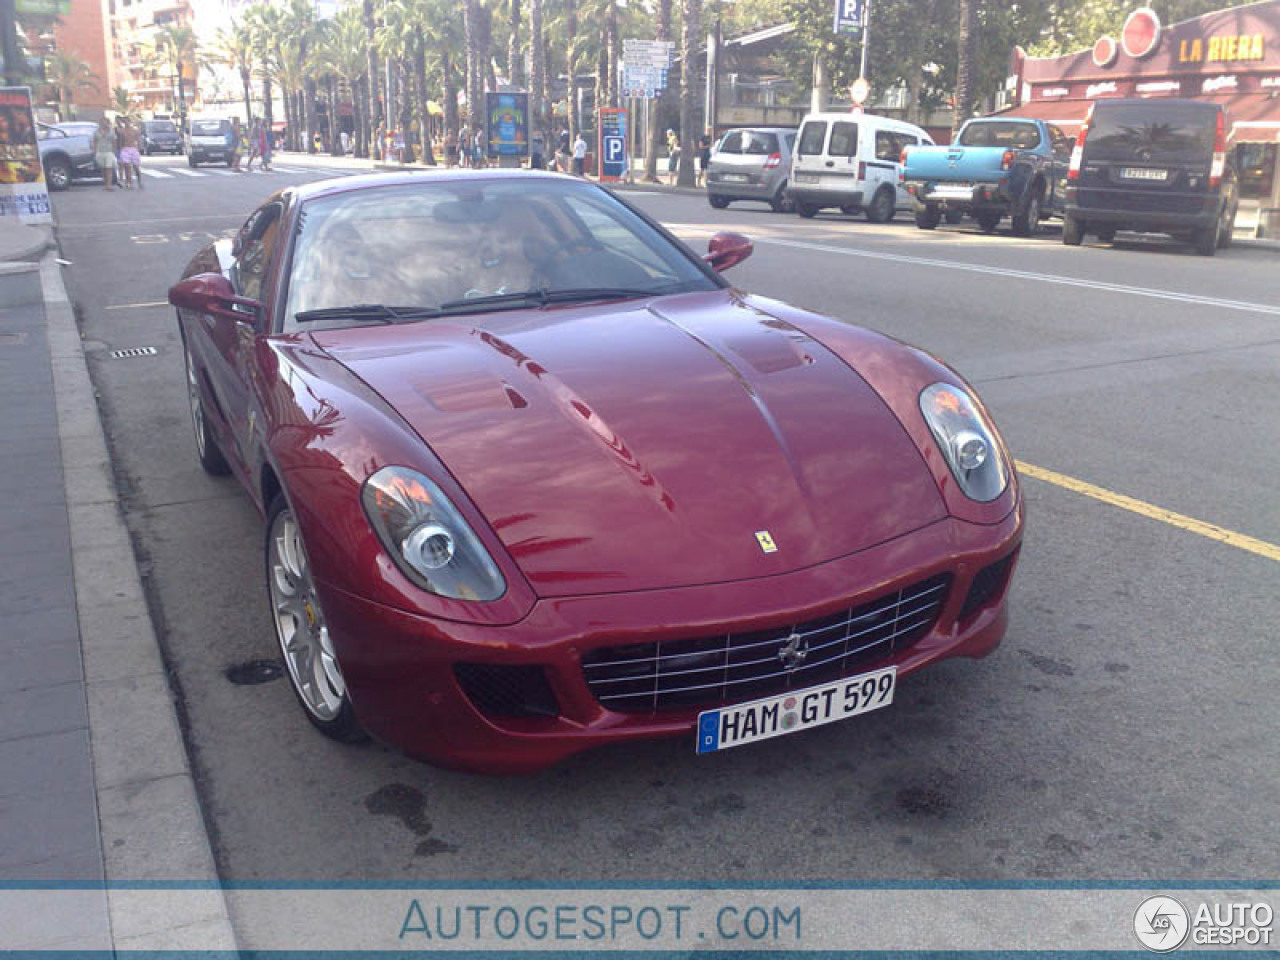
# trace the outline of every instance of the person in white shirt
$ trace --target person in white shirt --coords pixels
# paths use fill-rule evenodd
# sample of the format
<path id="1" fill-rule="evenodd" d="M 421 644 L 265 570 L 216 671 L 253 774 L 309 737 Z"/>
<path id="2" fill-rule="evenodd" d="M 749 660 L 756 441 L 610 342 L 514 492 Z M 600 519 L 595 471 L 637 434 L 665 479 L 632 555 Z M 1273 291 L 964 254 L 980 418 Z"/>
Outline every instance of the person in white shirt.
<path id="1" fill-rule="evenodd" d="M 585 176 L 585 161 L 587 150 L 587 144 L 580 131 L 573 145 L 573 173 L 580 177 Z"/>

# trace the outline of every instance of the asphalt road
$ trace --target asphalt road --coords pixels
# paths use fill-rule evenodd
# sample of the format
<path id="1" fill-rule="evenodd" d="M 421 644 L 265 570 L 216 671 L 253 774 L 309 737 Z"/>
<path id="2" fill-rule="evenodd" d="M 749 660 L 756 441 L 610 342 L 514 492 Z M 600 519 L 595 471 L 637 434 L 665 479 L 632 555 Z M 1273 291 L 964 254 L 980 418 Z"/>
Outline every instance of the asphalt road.
<path id="1" fill-rule="evenodd" d="M 1004 646 L 987 661 L 950 661 L 905 681 L 893 708 L 840 724 L 700 759 L 685 739 L 597 751 L 530 778 L 498 779 L 433 770 L 378 746 L 339 747 L 310 729 L 283 679 L 249 686 L 229 680 L 231 668 L 276 657 L 263 586 L 260 520 L 233 482 L 206 478 L 194 460 L 174 313 L 159 303 L 191 254 L 210 236 L 233 230 L 272 187 L 325 175 L 315 172 L 185 177 L 168 159 L 147 162 L 168 177 L 130 194 L 81 185 L 55 199 L 62 245 L 132 531 L 182 708 L 221 872 L 233 880 L 417 878 L 785 880 L 799 878 L 1252 878 L 1280 876 L 1280 751 L 1275 642 L 1280 575 L 1276 561 L 1036 479 L 1024 479 L 1030 518 Z M 923 234 L 902 218 L 884 227 L 833 215 L 808 222 L 748 205 L 713 212 L 699 197 L 629 191 L 626 196 L 702 249 L 711 230 L 736 228 L 758 240 L 754 257 L 731 274 L 738 285 L 894 334 L 944 357 L 978 385 L 1019 460 L 1275 544 L 1280 542 L 1277 488 L 1280 349 L 1280 256 L 1236 247 L 1211 260 L 1167 244 L 1135 241 L 1064 249 L 1055 233 L 1031 241 L 954 226 Z M 109 350 L 154 345 L 155 357 L 111 359 Z"/>

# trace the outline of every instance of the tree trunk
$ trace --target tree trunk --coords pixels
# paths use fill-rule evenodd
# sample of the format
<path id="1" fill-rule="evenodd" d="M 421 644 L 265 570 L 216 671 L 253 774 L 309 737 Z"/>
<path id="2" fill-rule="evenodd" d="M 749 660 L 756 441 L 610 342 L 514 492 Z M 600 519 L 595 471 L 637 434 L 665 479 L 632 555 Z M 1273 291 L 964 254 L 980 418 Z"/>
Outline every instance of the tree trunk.
<path id="1" fill-rule="evenodd" d="M 492 26 L 492 11 L 486 6 L 480 3 L 479 10 L 480 14 L 481 34 L 480 53 L 482 69 L 481 77 L 486 89 L 490 91 L 497 91 L 497 83 L 492 54 L 493 43 Z M 483 100 L 480 106 L 483 112 L 484 106 Z"/>
<path id="2" fill-rule="evenodd" d="M 351 96 L 353 105 L 354 123 L 354 155 L 358 158 L 368 158 L 367 146 L 369 139 L 369 128 L 367 114 L 367 99 L 363 86 L 363 78 L 358 78 L 350 83 Z"/>
<path id="3" fill-rule="evenodd" d="M 518 89 L 523 88 L 525 84 L 523 56 L 520 40 L 521 14 L 521 0 L 509 0 L 509 14 L 508 19 L 509 35 L 507 63 L 508 78 L 511 85 Z"/>
<path id="4" fill-rule="evenodd" d="M 273 97 L 272 82 L 269 76 L 264 76 L 262 79 L 263 101 L 263 116 L 264 122 L 267 126 L 268 136 L 272 138 L 273 134 L 272 128 L 274 123 L 273 114 Z"/>
<path id="5" fill-rule="evenodd" d="M 454 62 L 446 49 L 442 54 L 442 70 L 444 77 L 444 122 L 446 134 L 458 132 L 460 123 L 457 102 L 458 94 Z"/>
<path id="6" fill-rule="evenodd" d="M 531 127 L 532 131 L 542 134 L 546 148 L 550 149 L 552 145 L 547 117 L 546 102 L 545 44 L 543 34 L 543 0 L 531 0 L 530 19 L 530 38 L 531 82 L 530 101 L 532 118 Z"/>
<path id="7" fill-rule="evenodd" d="M 609 0 L 606 27 L 607 71 L 607 101 L 610 107 L 619 107 L 619 79 L 618 75 L 619 45 L 617 7 L 616 0 Z"/>
<path id="8" fill-rule="evenodd" d="M 434 167 L 436 163 L 432 147 L 432 126 L 429 106 L 428 79 L 426 64 L 426 40 L 422 29 L 419 25 L 414 31 L 414 75 L 420 121 L 422 148 L 421 162 Z"/>
<path id="9" fill-rule="evenodd" d="M 699 90 L 697 64 L 700 23 L 701 0 L 682 0 L 682 11 L 680 117 L 680 151 L 677 183 L 683 187 L 693 187 L 696 181 L 694 157 L 697 139 L 696 123 L 697 117 L 697 101 Z"/>
<path id="10" fill-rule="evenodd" d="M 328 111 L 330 138 L 330 155 L 335 156 L 342 156 L 339 111 L 339 84 L 336 76 L 330 74 L 327 78 Z"/>
<path id="11" fill-rule="evenodd" d="M 608 53 L 607 32 L 606 28 L 605 35 L 602 39 L 597 56 L 595 78 L 593 104 L 595 114 L 598 118 L 600 108 L 608 106 Z"/>
<path id="12" fill-rule="evenodd" d="M 565 0 L 566 33 L 567 37 L 566 56 L 568 82 L 566 102 L 566 108 L 570 146 L 576 141 L 578 129 L 576 72 L 577 62 L 575 46 L 578 38 L 578 15 L 577 0 Z"/>
<path id="13" fill-rule="evenodd" d="M 315 134 L 319 131 L 318 116 L 316 108 L 317 90 L 317 82 L 311 78 L 307 78 L 304 82 L 304 89 L 303 93 L 305 110 L 306 127 L 308 142 L 307 146 L 308 152 L 315 152 L 314 143 Z"/>
<path id="14" fill-rule="evenodd" d="M 284 90 L 282 100 L 284 108 L 286 129 L 285 148 L 292 151 L 296 151 L 297 130 L 293 112 L 293 92 L 289 90 Z"/>
<path id="15" fill-rule="evenodd" d="M 664 90 L 659 98 L 648 104 L 649 112 L 649 144 L 646 153 L 644 180 L 657 183 L 657 161 L 664 134 L 661 119 L 664 114 L 664 108 L 668 102 L 667 91 Z M 658 40 L 671 41 L 672 0 L 660 0 L 659 7 Z"/>
<path id="16" fill-rule="evenodd" d="M 363 0 L 362 15 L 366 33 L 366 56 L 367 60 L 365 81 L 368 100 L 367 129 L 368 140 L 373 156 L 377 156 L 378 152 L 372 143 L 376 129 L 381 119 L 378 100 L 379 82 L 378 63 L 375 46 L 375 33 L 374 0 Z"/>
<path id="17" fill-rule="evenodd" d="M 398 94 L 398 128 L 405 146 L 405 156 L 409 155 L 409 150 L 413 120 L 414 101 L 409 69 L 405 59 L 400 57 L 394 61 L 396 70 Z"/>
<path id="18" fill-rule="evenodd" d="M 239 71 L 243 86 L 244 100 L 248 122 L 252 124 L 254 116 L 252 107 L 251 80 L 250 70 L 242 66 Z"/>
<path id="19" fill-rule="evenodd" d="M 972 113 L 974 97 L 973 88 L 973 80 L 976 39 L 976 0 L 959 0 L 960 16 L 957 38 L 957 75 L 955 95 L 955 111 L 952 128 L 953 139 L 959 129 Z"/>
<path id="20" fill-rule="evenodd" d="M 483 81 L 481 71 L 480 43 L 481 39 L 480 9 L 478 0 L 464 0 L 464 26 L 466 42 L 466 77 L 465 82 L 467 106 L 467 118 L 472 136 L 480 117 Z"/>

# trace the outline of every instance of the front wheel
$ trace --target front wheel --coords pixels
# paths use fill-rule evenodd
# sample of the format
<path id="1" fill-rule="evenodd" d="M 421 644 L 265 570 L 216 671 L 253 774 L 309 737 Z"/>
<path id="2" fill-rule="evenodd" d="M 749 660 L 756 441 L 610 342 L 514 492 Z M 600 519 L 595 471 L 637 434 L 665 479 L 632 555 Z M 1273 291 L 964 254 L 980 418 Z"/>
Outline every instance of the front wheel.
<path id="1" fill-rule="evenodd" d="M 1191 237 L 1197 253 L 1202 256 L 1215 256 L 1218 246 L 1219 228 L 1216 224 L 1211 227 L 1197 229 Z"/>
<path id="2" fill-rule="evenodd" d="M 50 189 L 56 191 L 66 190 L 70 187 L 72 180 L 72 171 L 70 163 L 65 159 L 58 157 L 52 157 L 45 162 L 45 178 Z"/>
<path id="3" fill-rule="evenodd" d="M 808 219 L 815 217 L 819 209 L 816 205 L 809 204 L 802 201 L 796 201 L 796 211 L 800 217 Z"/>
<path id="4" fill-rule="evenodd" d="M 780 187 L 776 194 L 769 201 L 770 206 L 774 213 L 785 213 L 794 211 L 794 204 L 791 200 L 787 192 L 785 181 Z"/>
<path id="5" fill-rule="evenodd" d="M 1062 240 L 1064 245 L 1077 246 L 1081 244 L 1084 234 L 1084 225 L 1076 218 L 1068 214 L 1064 219 L 1062 235 Z"/>
<path id="6" fill-rule="evenodd" d="M 1012 223 L 1013 231 L 1017 236 L 1030 237 L 1038 233 L 1040 228 L 1040 212 L 1041 208 L 1040 193 L 1039 188 L 1033 188 L 1032 192 L 1026 203 L 1022 212 L 1013 216 Z"/>
<path id="7" fill-rule="evenodd" d="M 866 214 L 868 221 L 878 224 L 886 223 L 893 218 L 895 211 L 895 199 L 893 191 L 887 188 L 881 188 L 874 196 L 871 203 L 866 209 Z"/>
<path id="8" fill-rule="evenodd" d="M 724 209 L 728 207 L 730 202 L 729 199 L 718 195 L 708 194 L 708 201 L 711 207 L 715 209 Z"/>
<path id="9" fill-rule="evenodd" d="M 266 577 L 273 625 L 292 688 L 309 721 L 326 736 L 339 741 L 350 742 L 365 738 L 350 701 L 325 616 L 320 604 L 299 526 L 283 494 L 277 494 L 269 508 L 264 551 Z"/>
<path id="10" fill-rule="evenodd" d="M 919 229 L 928 230 L 932 230 L 937 227 L 941 219 L 941 215 L 937 208 L 933 206 L 928 206 L 916 210 L 914 216 L 916 225 Z"/>
<path id="11" fill-rule="evenodd" d="M 1231 246 L 1233 239 L 1237 210 L 1232 210 L 1230 215 L 1225 221 L 1220 230 L 1218 240 L 1218 245 L 1219 249 L 1225 249 Z"/>

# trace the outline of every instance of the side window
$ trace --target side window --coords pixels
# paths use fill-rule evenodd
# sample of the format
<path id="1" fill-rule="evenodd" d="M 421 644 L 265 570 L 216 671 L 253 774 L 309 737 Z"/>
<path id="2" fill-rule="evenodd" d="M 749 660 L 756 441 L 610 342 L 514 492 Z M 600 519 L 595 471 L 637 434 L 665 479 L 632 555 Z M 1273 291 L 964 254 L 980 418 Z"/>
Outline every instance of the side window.
<path id="1" fill-rule="evenodd" d="M 832 125 L 832 131 L 827 155 L 834 157 L 854 157 L 857 152 L 858 127 L 857 123 L 837 122 Z"/>
<path id="2" fill-rule="evenodd" d="M 742 151 L 742 134 L 738 131 L 732 131 L 724 136 L 716 152 L 728 154 L 740 154 Z"/>
<path id="3" fill-rule="evenodd" d="M 827 126 L 825 122 L 819 121 L 810 121 L 805 124 L 801 132 L 798 152 L 802 155 L 816 155 L 822 153 L 823 145 L 826 135 Z"/>
<path id="4" fill-rule="evenodd" d="M 283 211 L 283 204 L 277 201 L 266 204 L 251 215 L 236 238 L 233 251 L 234 259 L 231 271 L 231 280 L 239 295 L 260 301 L 263 290 L 263 282 L 280 237 L 280 222 Z"/>
<path id="5" fill-rule="evenodd" d="M 915 138 L 908 138 L 903 135 L 884 130 L 877 130 L 875 136 L 875 154 L 877 159 L 896 163 L 906 142 Z"/>

